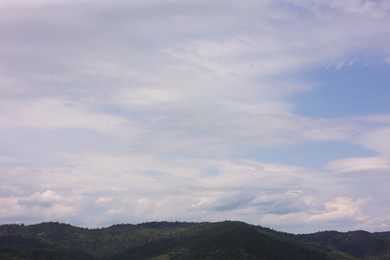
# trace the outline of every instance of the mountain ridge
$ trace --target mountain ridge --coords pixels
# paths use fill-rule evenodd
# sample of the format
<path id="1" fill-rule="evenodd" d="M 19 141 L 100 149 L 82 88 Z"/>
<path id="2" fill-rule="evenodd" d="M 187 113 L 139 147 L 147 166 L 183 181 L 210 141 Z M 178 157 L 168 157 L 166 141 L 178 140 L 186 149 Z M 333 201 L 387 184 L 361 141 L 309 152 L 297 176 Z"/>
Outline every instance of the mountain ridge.
<path id="1" fill-rule="evenodd" d="M 139 224 L 118 224 L 103 228 L 90 229 L 57 222 L 45 222 L 32 225 L 6 224 L 0 226 L 0 259 L 166 259 L 390 259 L 390 232 L 376 232 L 372 233 L 361 230 L 345 232 L 331 231 L 324 231 L 308 234 L 292 234 L 275 230 L 238 221 L 223 221 L 219 222 L 147 222 Z"/>

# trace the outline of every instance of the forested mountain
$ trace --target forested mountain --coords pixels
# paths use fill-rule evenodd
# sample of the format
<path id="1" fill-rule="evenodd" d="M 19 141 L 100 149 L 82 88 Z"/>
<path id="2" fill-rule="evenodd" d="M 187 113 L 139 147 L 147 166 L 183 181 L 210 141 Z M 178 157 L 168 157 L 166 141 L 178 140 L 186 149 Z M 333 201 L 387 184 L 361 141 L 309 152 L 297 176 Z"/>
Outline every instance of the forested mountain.
<path id="1" fill-rule="evenodd" d="M 296 235 L 279 232 L 267 228 L 234 221 L 225 221 L 214 223 L 151 222 L 136 225 L 124 224 L 98 229 L 90 229 L 75 227 L 70 225 L 50 222 L 33 225 L 0 225 L 0 259 L 299 259 L 390 259 L 390 232 L 372 233 L 361 231 L 356 231 L 344 233 L 332 231 L 320 232 L 312 234 Z"/>

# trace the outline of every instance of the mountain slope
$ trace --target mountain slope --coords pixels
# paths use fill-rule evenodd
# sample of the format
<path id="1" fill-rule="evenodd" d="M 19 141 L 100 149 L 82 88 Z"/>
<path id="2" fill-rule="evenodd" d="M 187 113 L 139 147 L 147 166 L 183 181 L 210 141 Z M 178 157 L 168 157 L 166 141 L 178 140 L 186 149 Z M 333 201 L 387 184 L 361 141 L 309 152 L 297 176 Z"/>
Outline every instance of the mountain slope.
<path id="1" fill-rule="evenodd" d="M 329 246 L 335 248 L 359 259 L 390 259 L 390 232 L 376 233 L 371 233 L 364 231 L 352 231 L 344 233 L 333 231 L 326 231 L 312 234 L 300 235 L 295 237 L 299 240 L 309 242 L 314 242 L 318 244 Z"/>
<path id="2" fill-rule="evenodd" d="M 321 250 L 314 248 L 306 247 L 304 243 L 284 239 L 275 235 L 261 230 L 253 226 L 239 222 L 221 222 L 219 223 L 208 223 L 195 227 L 187 232 L 185 232 L 176 237 L 172 237 L 157 241 L 153 241 L 144 245 L 130 249 L 119 254 L 114 257 L 116 259 L 143 259 L 155 257 L 164 257 L 170 259 L 331 259 L 325 250 Z M 343 255 L 340 251 L 340 260 Z M 347 256 L 342 259 L 350 259 Z"/>
<path id="3" fill-rule="evenodd" d="M 213 223 L 150 222 L 137 225 L 123 224 L 100 229 L 90 229 L 75 227 L 67 224 L 53 223 L 44 223 L 26 226 L 22 225 L 0 225 L 0 259 L 320 259 L 389 259 L 390 243 L 390 233 L 371 233 L 360 231 L 343 233 L 331 231 L 304 235 L 296 235 L 278 232 L 270 229 L 234 221 L 226 221 Z"/>

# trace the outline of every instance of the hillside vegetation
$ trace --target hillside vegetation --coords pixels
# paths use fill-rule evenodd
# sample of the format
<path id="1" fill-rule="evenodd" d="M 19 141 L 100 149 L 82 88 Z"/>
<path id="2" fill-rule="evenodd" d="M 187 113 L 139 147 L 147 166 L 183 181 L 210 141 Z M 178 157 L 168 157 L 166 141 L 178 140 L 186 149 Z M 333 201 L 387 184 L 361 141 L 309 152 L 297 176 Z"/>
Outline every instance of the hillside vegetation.
<path id="1" fill-rule="evenodd" d="M 296 235 L 279 232 L 267 228 L 234 221 L 224 221 L 226 222 L 208 223 L 154 222 L 135 225 L 124 224 L 98 229 L 90 229 L 75 227 L 70 225 L 50 222 L 33 225 L 0 225 L 0 259 L 156 259 L 300 259 L 390 259 L 390 232 L 372 233 L 361 231 L 356 231 L 344 233 L 332 231 L 320 232 L 312 234 Z"/>

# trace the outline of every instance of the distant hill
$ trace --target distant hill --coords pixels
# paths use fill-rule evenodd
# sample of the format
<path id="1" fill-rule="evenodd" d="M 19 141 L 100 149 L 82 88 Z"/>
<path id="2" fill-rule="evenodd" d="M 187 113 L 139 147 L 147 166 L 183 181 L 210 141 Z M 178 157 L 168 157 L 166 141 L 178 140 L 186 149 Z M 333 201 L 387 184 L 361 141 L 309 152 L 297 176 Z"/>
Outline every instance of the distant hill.
<path id="1" fill-rule="evenodd" d="M 361 231 L 356 231 L 344 233 L 332 231 L 320 232 L 312 234 L 296 235 L 276 231 L 266 228 L 235 221 L 226 221 L 214 223 L 151 222 L 136 225 L 124 224 L 98 229 L 90 229 L 75 227 L 70 225 L 51 222 L 34 225 L 0 225 L 0 259 L 129 259 L 261 259 L 309 259 L 390 259 L 390 232 L 372 233 Z"/>

